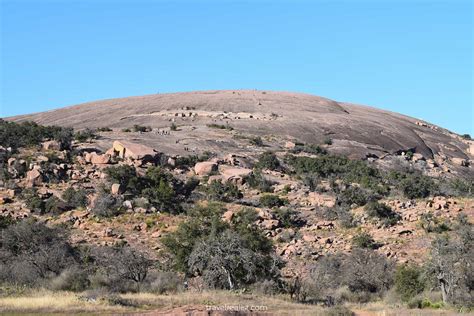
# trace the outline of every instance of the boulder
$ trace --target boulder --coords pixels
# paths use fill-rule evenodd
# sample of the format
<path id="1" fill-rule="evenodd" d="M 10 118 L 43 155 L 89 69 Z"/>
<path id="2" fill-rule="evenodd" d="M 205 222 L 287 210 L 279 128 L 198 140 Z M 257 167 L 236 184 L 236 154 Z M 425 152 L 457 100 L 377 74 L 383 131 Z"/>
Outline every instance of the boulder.
<path id="1" fill-rule="evenodd" d="M 34 169 L 31 170 L 27 172 L 26 179 L 26 187 L 33 187 L 42 183 L 43 181 L 39 166 L 35 166 Z"/>
<path id="2" fill-rule="evenodd" d="M 416 162 L 425 160 L 425 159 L 423 155 L 419 153 L 414 153 L 412 156 L 412 161 Z"/>
<path id="3" fill-rule="evenodd" d="M 290 149 L 294 149 L 296 146 L 297 145 L 293 142 L 289 141 L 287 141 L 284 146 L 285 148 Z"/>
<path id="4" fill-rule="evenodd" d="M 114 141 L 112 148 L 115 154 L 124 159 L 152 161 L 156 160 L 158 154 L 153 148 L 140 144 L 130 142 L 121 140 L 120 141 L 116 140 L 118 141 Z"/>
<path id="5" fill-rule="evenodd" d="M 113 185 L 112 183 L 111 189 L 111 193 L 114 195 L 116 195 L 120 193 L 121 189 L 121 185 L 118 183 L 114 183 Z"/>
<path id="6" fill-rule="evenodd" d="M 469 161 L 465 159 L 461 158 L 452 158 L 451 160 L 453 164 L 458 165 L 456 166 L 468 167 L 469 165 Z"/>
<path id="7" fill-rule="evenodd" d="M 61 150 L 61 145 L 58 141 L 52 140 L 51 141 L 47 141 L 42 143 L 42 148 L 45 150 L 57 150 L 57 151 Z"/>
<path id="8" fill-rule="evenodd" d="M 267 219 L 269 220 L 263 220 L 261 224 L 262 227 L 267 230 L 272 230 L 278 228 L 280 223 L 279 222 L 278 220 L 273 220 Z"/>
<path id="9" fill-rule="evenodd" d="M 105 154 L 99 155 L 95 153 L 92 153 L 91 155 L 90 162 L 93 164 L 110 164 L 111 162 L 111 157 L 109 154 Z"/>
<path id="10" fill-rule="evenodd" d="M 217 164 L 214 162 L 206 161 L 208 162 L 199 162 L 195 164 L 194 170 L 197 176 L 198 175 L 203 176 L 210 175 L 212 172 L 217 171 Z"/>
<path id="11" fill-rule="evenodd" d="M 230 182 L 228 181 L 238 184 L 243 184 L 245 180 L 245 178 L 249 176 L 253 173 L 253 169 L 241 168 L 233 167 L 221 166 L 220 170 L 219 170 L 225 182 Z"/>
<path id="12" fill-rule="evenodd" d="M 232 220 L 234 216 L 234 212 L 230 210 L 226 211 L 222 216 L 222 219 L 227 222 L 231 222 L 231 220 Z"/>

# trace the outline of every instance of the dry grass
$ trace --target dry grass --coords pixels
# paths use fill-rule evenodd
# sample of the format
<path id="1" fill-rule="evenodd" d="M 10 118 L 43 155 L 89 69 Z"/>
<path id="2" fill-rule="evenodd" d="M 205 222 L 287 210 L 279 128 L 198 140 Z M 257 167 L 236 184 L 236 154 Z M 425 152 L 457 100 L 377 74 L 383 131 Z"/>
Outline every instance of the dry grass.
<path id="1" fill-rule="evenodd" d="M 138 315 L 184 315 L 190 312 L 207 314 L 206 307 L 211 306 L 215 307 L 220 306 L 247 307 L 245 306 L 265 307 L 259 315 L 265 314 L 272 315 L 326 315 L 329 310 L 319 306 L 300 304 L 289 301 L 287 296 L 268 296 L 234 293 L 223 291 L 186 292 L 168 295 L 160 295 L 149 293 L 129 293 L 116 296 L 120 302 L 114 304 L 109 300 L 105 298 L 89 301 L 81 299 L 82 294 L 67 292 L 53 292 L 44 290 L 14 296 L 0 297 L 0 314 L 19 315 L 29 313 L 37 315 L 41 314 L 45 315 L 50 313 L 67 314 L 101 315 L 106 314 L 113 315 L 127 313 L 132 313 Z M 418 315 L 422 316 L 435 315 L 454 315 L 454 312 L 444 310 L 409 310 L 401 307 L 389 306 L 381 301 L 362 305 L 353 304 L 348 307 L 359 316 L 379 316 Z"/>

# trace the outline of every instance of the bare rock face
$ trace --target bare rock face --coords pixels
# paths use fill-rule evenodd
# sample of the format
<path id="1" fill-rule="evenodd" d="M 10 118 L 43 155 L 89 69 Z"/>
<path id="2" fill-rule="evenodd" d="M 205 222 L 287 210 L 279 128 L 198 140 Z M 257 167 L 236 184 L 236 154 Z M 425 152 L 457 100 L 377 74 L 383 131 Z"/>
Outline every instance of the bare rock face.
<path id="1" fill-rule="evenodd" d="M 32 120 L 41 124 L 67 126 L 77 128 L 97 128 L 106 126 L 115 129 L 96 142 L 106 151 L 114 140 L 120 143 L 119 150 L 125 155 L 138 158 L 154 154 L 151 148 L 170 154 L 181 156 L 209 151 L 218 153 L 222 156 L 232 153 L 241 154 L 248 144 L 241 140 L 247 135 L 262 136 L 265 144 L 273 149 L 289 147 L 298 142 L 321 145 L 330 137 L 332 145 L 327 148 L 330 153 L 347 155 L 354 158 L 378 157 L 410 151 L 416 155 L 415 160 L 435 160 L 440 156 L 446 157 L 446 169 L 474 176 L 474 168 L 454 164 L 452 158 L 461 159 L 468 161 L 474 159 L 473 143 L 463 139 L 458 135 L 435 125 L 403 115 L 370 107 L 335 101 L 311 95 L 294 93 L 248 90 L 206 91 L 183 93 L 161 94 L 97 101 L 46 112 L 7 118 L 13 121 Z M 153 131 L 141 133 L 123 133 L 118 131 L 136 124 L 150 126 Z M 170 131 L 169 127 L 172 122 L 179 126 L 178 130 Z M 225 126 L 221 129 L 210 129 L 209 124 Z"/>
<path id="2" fill-rule="evenodd" d="M 206 162 L 199 162 L 195 164 L 194 170 L 196 174 L 196 175 L 203 176 L 209 175 L 213 172 L 217 171 L 218 168 L 217 163 L 208 161 Z"/>

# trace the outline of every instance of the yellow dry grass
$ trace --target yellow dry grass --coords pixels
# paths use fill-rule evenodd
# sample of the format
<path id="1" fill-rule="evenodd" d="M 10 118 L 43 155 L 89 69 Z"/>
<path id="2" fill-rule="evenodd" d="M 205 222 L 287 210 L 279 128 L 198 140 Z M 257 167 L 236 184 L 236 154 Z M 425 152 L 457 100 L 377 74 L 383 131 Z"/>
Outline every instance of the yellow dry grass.
<path id="1" fill-rule="evenodd" d="M 184 315 L 189 312 L 205 312 L 207 306 L 247 307 L 245 306 L 265 307 L 258 315 L 266 314 L 271 315 L 327 315 L 328 309 L 314 305 L 296 303 L 289 300 L 287 296 L 267 296 L 242 293 L 233 293 L 225 291 L 186 292 L 167 295 L 161 295 L 150 293 L 132 293 L 117 295 L 125 302 L 129 302 L 131 306 L 115 305 L 106 299 L 99 299 L 95 301 L 88 301 L 81 299 L 81 293 L 63 292 L 53 292 L 45 290 L 30 292 L 15 296 L 0 297 L 0 315 L 19 315 L 32 314 L 36 315 L 63 314 L 90 315 L 115 315 L 119 314 L 154 315 Z M 382 302 L 371 303 L 359 305 L 355 304 L 347 306 L 359 316 L 379 316 L 418 315 L 422 316 L 435 315 L 455 315 L 454 311 L 440 310 L 409 310 L 399 306 L 389 306 Z"/>

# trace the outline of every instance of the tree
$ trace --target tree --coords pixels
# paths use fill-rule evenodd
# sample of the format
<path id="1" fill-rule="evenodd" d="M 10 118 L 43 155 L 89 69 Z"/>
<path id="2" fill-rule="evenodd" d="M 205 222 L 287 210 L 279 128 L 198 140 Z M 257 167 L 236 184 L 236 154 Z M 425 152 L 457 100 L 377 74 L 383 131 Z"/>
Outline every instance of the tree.
<path id="1" fill-rule="evenodd" d="M 190 273 L 202 275 L 207 286 L 214 288 L 233 289 L 257 279 L 257 261 L 261 258 L 259 254 L 244 246 L 242 238 L 236 233 L 230 230 L 226 230 L 219 236 L 213 236 L 205 240 L 199 242 L 194 248 L 189 258 L 188 264 Z"/>
<path id="2" fill-rule="evenodd" d="M 461 224 L 456 231 L 457 235 L 450 238 L 447 236 L 440 236 L 433 241 L 431 249 L 431 257 L 427 267 L 427 271 L 435 280 L 438 286 L 441 291 L 444 303 L 450 303 L 471 306 L 473 305 L 474 275 L 473 266 L 474 268 L 474 259 L 473 234 L 472 225 L 468 224 Z"/>
<path id="3" fill-rule="evenodd" d="M 277 157 L 274 153 L 268 151 L 263 153 L 259 156 L 256 166 L 259 169 L 263 169 L 276 170 L 280 167 L 280 163 Z"/>
<path id="4" fill-rule="evenodd" d="M 408 301 L 423 291 L 425 285 L 422 279 L 422 273 L 421 269 L 417 266 L 413 265 L 402 265 L 397 268 L 394 279 L 395 287 L 396 292 L 400 295 L 403 301 Z"/>
<path id="5" fill-rule="evenodd" d="M 33 220 L 25 220 L 9 226 L 2 231 L 0 237 L 0 262 L 7 267 L 10 272 L 6 277 L 10 278 L 14 282 L 24 283 L 27 282 L 35 282 L 36 280 L 58 275 L 67 267 L 75 263 L 77 259 L 76 252 L 67 241 L 67 237 L 63 230 L 48 227 L 42 223 L 31 221 Z"/>
<path id="6" fill-rule="evenodd" d="M 105 268 L 109 276 L 113 280 L 122 281 L 124 280 L 133 282 L 136 286 L 137 291 L 140 291 L 140 286 L 145 280 L 151 267 L 155 264 L 143 253 L 129 247 L 119 247 L 117 248 L 100 248 L 99 251 L 98 260 L 100 265 Z"/>

